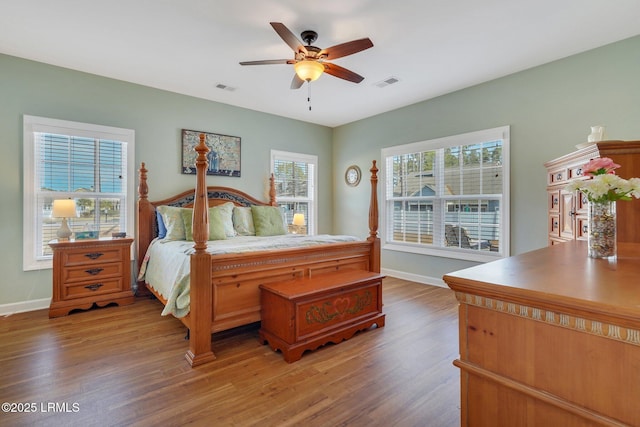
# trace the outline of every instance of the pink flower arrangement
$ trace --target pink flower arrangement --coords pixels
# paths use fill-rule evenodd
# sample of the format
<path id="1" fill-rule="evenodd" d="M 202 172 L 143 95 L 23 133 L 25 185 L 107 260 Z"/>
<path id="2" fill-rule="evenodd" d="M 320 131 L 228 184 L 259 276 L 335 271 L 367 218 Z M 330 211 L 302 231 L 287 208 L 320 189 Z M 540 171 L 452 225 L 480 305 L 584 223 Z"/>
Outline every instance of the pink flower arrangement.
<path id="1" fill-rule="evenodd" d="M 610 158 L 604 158 L 597 158 L 590 161 L 590 162 L 583 166 L 582 171 L 584 176 L 593 176 L 607 174 L 615 174 L 615 170 L 621 166 L 612 161 Z"/>
<path id="2" fill-rule="evenodd" d="M 620 167 L 609 158 L 596 158 L 582 167 L 583 175 L 592 177 L 589 179 L 576 179 L 569 183 L 565 189 L 572 192 L 577 190 L 585 194 L 590 202 L 599 203 L 604 203 L 609 201 L 626 200 L 632 200 L 632 197 L 636 198 L 640 198 L 640 178 L 632 178 L 626 180 L 616 175 L 615 170 Z"/>

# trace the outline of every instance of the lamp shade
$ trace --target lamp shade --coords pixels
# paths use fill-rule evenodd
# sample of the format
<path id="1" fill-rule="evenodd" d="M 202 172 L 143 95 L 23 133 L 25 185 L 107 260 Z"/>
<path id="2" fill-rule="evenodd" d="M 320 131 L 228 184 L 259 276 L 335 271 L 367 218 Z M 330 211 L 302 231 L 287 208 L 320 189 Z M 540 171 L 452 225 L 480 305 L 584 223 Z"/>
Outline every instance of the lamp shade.
<path id="1" fill-rule="evenodd" d="M 303 213 L 295 213 L 293 217 L 292 224 L 297 226 L 301 226 L 305 224 L 305 220 L 304 215 Z"/>
<path id="2" fill-rule="evenodd" d="M 69 218 L 77 216 L 75 200 L 71 199 L 61 199 L 59 200 L 54 200 L 52 210 L 51 216 L 55 218 Z"/>
<path id="3" fill-rule="evenodd" d="M 319 78 L 324 71 L 324 66 L 320 62 L 313 60 L 303 60 L 294 64 L 294 69 L 299 78 L 308 82 L 313 81 Z"/>

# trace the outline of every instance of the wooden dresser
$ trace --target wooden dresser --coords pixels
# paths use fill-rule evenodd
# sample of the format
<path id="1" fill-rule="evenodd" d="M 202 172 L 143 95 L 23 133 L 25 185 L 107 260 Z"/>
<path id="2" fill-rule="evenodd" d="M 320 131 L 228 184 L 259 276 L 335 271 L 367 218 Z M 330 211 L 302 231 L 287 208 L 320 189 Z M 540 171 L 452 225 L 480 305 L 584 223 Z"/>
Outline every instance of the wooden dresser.
<path id="1" fill-rule="evenodd" d="M 568 192 L 563 189 L 571 179 L 583 177 L 582 172 L 582 166 L 592 159 L 602 157 L 608 157 L 622 166 L 615 172 L 623 178 L 640 177 L 640 141 L 602 141 L 593 144 L 561 157 L 545 163 L 547 171 L 548 220 L 549 245 L 577 239 L 582 240 L 587 238 L 587 200 L 580 192 Z M 616 203 L 617 213 L 618 241 L 640 243 L 640 200 L 635 200 Z"/>
<path id="2" fill-rule="evenodd" d="M 586 241 L 572 241 L 444 275 L 444 281 L 455 291 L 459 304 L 459 334 L 460 356 L 454 363 L 461 371 L 461 425 L 466 426 L 586 426 L 619 425 L 640 426 L 640 286 L 640 243 L 619 243 L 617 261 L 588 258 Z"/>
<path id="3" fill-rule="evenodd" d="M 116 303 L 122 305 L 134 303 L 134 296 L 131 289 L 130 249 L 133 239 L 129 238 L 113 239 L 107 238 L 96 240 L 59 241 L 55 240 L 49 243 L 53 251 L 53 296 L 49 311 L 49 317 L 55 317 L 67 315 L 72 309 L 89 309 L 95 304 L 99 306 L 104 306 L 110 303 Z"/>

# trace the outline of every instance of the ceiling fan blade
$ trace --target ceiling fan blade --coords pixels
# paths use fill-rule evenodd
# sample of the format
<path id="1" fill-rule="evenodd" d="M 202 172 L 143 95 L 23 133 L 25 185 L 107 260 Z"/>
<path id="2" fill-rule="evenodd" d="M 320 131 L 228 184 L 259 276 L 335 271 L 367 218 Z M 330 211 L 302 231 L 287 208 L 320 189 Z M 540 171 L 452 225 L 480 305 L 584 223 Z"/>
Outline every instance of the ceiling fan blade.
<path id="1" fill-rule="evenodd" d="M 282 59 L 278 59 L 276 60 L 265 60 L 249 61 L 245 61 L 238 63 L 241 65 L 265 65 L 280 64 L 284 64 L 293 63 L 293 61 L 292 60 Z"/>
<path id="2" fill-rule="evenodd" d="M 276 22 L 271 22 L 270 24 L 281 38 L 291 47 L 294 52 L 302 52 L 306 55 L 308 53 L 302 42 L 287 28 L 284 24 Z"/>
<path id="3" fill-rule="evenodd" d="M 333 76 L 352 82 L 356 83 L 360 83 L 365 78 L 347 69 L 337 65 L 325 62 L 323 64 L 325 68 L 324 72 Z"/>
<path id="4" fill-rule="evenodd" d="M 295 73 L 291 83 L 291 89 L 298 89 L 303 85 L 304 81 L 296 74 Z"/>
<path id="5" fill-rule="evenodd" d="M 323 49 L 319 52 L 318 56 L 331 60 L 353 54 L 367 49 L 373 47 L 373 42 L 368 38 L 361 39 L 355 40 Z"/>

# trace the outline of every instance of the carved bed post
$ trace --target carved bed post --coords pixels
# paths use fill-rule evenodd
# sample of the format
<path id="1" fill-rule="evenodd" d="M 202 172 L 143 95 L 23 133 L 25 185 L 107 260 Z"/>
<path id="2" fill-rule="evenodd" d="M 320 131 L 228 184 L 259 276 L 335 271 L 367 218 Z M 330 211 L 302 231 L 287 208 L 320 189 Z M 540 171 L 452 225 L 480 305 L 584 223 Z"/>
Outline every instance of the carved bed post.
<path id="1" fill-rule="evenodd" d="M 269 181 L 269 205 L 272 206 L 277 206 L 276 198 L 275 179 L 273 172 L 270 176 Z"/>
<path id="2" fill-rule="evenodd" d="M 154 232 L 154 226 L 153 222 L 142 220 L 150 217 L 153 210 L 154 209 L 148 199 L 147 170 L 144 162 L 142 162 L 139 171 L 138 199 L 137 204 L 139 223 L 136 229 L 137 265 L 139 271 L 150 242 L 153 238 Z M 137 288 L 135 292 L 136 296 L 147 296 L 152 294 L 147 289 L 144 281 L 137 281 Z"/>
<path id="3" fill-rule="evenodd" d="M 378 178 L 377 177 L 378 168 L 376 166 L 376 160 L 373 160 L 373 164 L 370 170 L 371 174 L 371 191 L 369 215 L 369 225 L 370 233 L 367 239 L 368 241 L 372 242 L 372 246 L 370 265 L 370 270 L 377 273 L 380 273 L 380 240 L 378 236 L 378 210 L 377 187 Z"/>
<path id="4" fill-rule="evenodd" d="M 190 327 L 189 342 L 189 349 L 185 356 L 191 367 L 203 364 L 215 359 L 211 345 L 212 297 L 211 257 L 207 252 L 207 242 L 209 233 L 208 208 L 208 200 L 206 178 L 206 171 L 208 164 L 206 155 L 209 150 L 205 143 L 205 135 L 200 133 L 200 142 L 194 149 L 198 153 L 196 161 L 196 183 L 192 222 L 195 253 L 191 254 L 190 293 L 190 304 L 189 323 Z"/>

